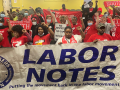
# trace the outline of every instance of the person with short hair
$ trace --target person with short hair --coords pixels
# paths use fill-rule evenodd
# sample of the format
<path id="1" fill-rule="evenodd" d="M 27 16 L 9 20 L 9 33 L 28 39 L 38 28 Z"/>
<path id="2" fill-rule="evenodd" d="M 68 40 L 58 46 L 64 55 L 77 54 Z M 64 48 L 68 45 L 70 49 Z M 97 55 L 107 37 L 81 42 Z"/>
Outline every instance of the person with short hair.
<path id="1" fill-rule="evenodd" d="M 113 40 L 111 36 L 110 35 L 105 33 L 105 24 L 103 23 L 99 23 L 97 27 L 98 33 L 91 35 L 90 38 L 86 41 L 89 42 L 95 42 L 95 43 L 99 41 L 108 41 Z"/>
<path id="2" fill-rule="evenodd" d="M 58 10 L 61 11 L 68 11 L 70 10 L 66 9 L 65 4 L 62 4 L 62 9 Z"/>
<path id="3" fill-rule="evenodd" d="M 11 40 L 12 47 L 16 47 L 24 45 L 28 44 L 26 43 L 32 41 L 32 39 L 28 32 L 20 25 L 16 25 L 12 27 L 12 29 L 14 36 Z"/>
<path id="4" fill-rule="evenodd" d="M 72 30 L 73 29 L 69 26 L 67 26 L 64 31 L 65 34 L 66 35 L 58 39 L 59 40 L 55 43 L 58 45 L 72 43 L 81 43 L 82 41 L 85 37 L 84 33 L 79 25 L 79 27 L 77 27 L 77 30 L 79 30 L 81 34 L 82 35 L 73 35 Z"/>
<path id="5" fill-rule="evenodd" d="M 84 23 L 82 17 L 80 17 L 81 23 L 77 23 L 78 20 L 77 17 L 75 16 L 72 17 L 72 24 L 71 26 L 73 31 L 73 33 L 74 35 L 80 35 L 81 33 L 77 30 L 77 28 L 79 25 L 82 28 L 83 31 L 85 29 Z M 82 24 L 81 24 L 82 23 Z"/>
<path id="6" fill-rule="evenodd" d="M 18 20 L 16 21 L 23 21 L 24 15 L 23 13 L 18 13 Z"/>
<path id="7" fill-rule="evenodd" d="M 61 16 L 60 19 L 60 23 L 62 24 L 66 24 L 66 20 L 68 22 L 67 26 L 71 26 L 71 22 L 69 21 L 68 16 L 64 17 L 66 16 Z"/>

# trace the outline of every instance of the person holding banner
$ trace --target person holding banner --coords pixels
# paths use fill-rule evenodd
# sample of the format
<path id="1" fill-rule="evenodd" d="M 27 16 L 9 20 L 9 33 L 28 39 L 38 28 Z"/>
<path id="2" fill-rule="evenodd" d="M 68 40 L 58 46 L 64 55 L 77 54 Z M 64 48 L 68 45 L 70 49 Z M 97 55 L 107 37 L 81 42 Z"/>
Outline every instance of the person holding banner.
<path id="1" fill-rule="evenodd" d="M 85 36 L 84 32 L 83 32 L 81 27 L 79 25 L 77 28 L 78 31 L 80 31 L 81 35 L 73 35 L 72 30 L 73 29 L 69 26 L 68 26 L 64 29 L 65 37 L 64 35 L 61 39 L 60 37 L 56 43 L 58 45 L 72 43 L 81 43 L 82 41 L 85 37 Z"/>
<path id="2" fill-rule="evenodd" d="M 79 25 L 82 29 L 83 31 L 85 28 L 85 27 L 82 17 L 80 17 L 81 23 L 77 23 L 77 17 L 75 16 L 73 17 L 72 18 L 72 26 L 71 26 L 73 31 L 73 35 L 81 35 L 81 34 L 77 29 L 77 28 Z M 81 24 L 82 22 L 82 26 Z"/>
<path id="3" fill-rule="evenodd" d="M 41 25 L 38 25 L 36 30 L 36 34 L 34 38 L 33 39 L 33 45 L 45 45 L 50 44 L 51 39 L 55 38 L 54 37 L 54 33 L 45 23 L 41 23 Z M 49 35 L 48 33 L 49 31 Z"/>
<path id="4" fill-rule="evenodd" d="M 87 42 L 94 42 L 95 43 L 99 41 L 108 41 L 113 40 L 111 36 L 110 35 L 105 33 L 105 24 L 103 23 L 99 23 L 97 27 L 98 33 L 91 35 L 89 39 L 88 38 Z"/>
<path id="5" fill-rule="evenodd" d="M 14 36 L 11 41 L 11 43 L 13 47 L 17 47 L 22 45 L 26 45 L 28 41 L 29 42 L 33 40 L 32 39 L 28 32 L 20 25 L 16 25 L 12 27 L 13 32 Z"/>
<path id="6" fill-rule="evenodd" d="M 11 44 L 9 43 L 8 36 L 8 32 L 9 32 L 13 31 L 11 29 L 12 27 L 9 20 L 7 18 L 7 22 L 9 26 L 10 27 L 4 26 L 4 19 L 2 18 L 0 18 L 0 33 L 3 37 L 3 39 L 1 43 L 1 46 L 4 47 L 11 47 Z"/>

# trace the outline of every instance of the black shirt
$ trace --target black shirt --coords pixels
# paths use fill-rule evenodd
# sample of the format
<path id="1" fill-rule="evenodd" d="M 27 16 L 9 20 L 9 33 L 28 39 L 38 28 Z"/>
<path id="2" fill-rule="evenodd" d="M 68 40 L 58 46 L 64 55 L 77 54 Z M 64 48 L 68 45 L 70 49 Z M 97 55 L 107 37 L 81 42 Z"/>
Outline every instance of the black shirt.
<path id="1" fill-rule="evenodd" d="M 51 22 L 48 26 L 49 28 L 53 30 L 54 33 L 54 26 L 56 26 L 52 23 Z"/>

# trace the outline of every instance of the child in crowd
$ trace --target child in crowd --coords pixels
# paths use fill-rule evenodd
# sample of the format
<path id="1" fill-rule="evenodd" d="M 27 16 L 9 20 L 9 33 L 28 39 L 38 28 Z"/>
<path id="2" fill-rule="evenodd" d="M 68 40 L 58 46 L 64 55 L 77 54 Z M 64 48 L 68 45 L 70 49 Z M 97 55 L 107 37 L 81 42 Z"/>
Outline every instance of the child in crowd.
<path id="1" fill-rule="evenodd" d="M 13 47 L 16 47 L 27 44 L 27 42 L 33 41 L 32 40 L 32 39 L 26 30 L 20 25 L 16 25 L 12 27 L 13 32 L 14 36 L 11 41 Z"/>
<path id="2" fill-rule="evenodd" d="M 50 44 L 51 39 L 55 38 L 54 37 L 54 33 L 45 23 L 41 23 L 41 25 L 38 25 L 37 29 L 36 30 L 36 34 L 34 38 L 33 39 L 33 45 L 45 45 Z M 49 35 L 48 33 L 49 31 Z"/>

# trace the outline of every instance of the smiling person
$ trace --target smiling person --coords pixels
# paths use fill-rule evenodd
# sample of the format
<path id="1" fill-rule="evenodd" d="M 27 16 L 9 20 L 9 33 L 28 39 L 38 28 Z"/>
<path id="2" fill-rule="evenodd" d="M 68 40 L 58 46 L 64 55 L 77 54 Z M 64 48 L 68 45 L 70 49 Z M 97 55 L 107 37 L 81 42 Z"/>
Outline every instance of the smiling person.
<path id="1" fill-rule="evenodd" d="M 78 29 L 77 30 L 82 34 L 80 35 L 73 35 L 72 30 L 73 29 L 69 26 L 68 25 L 65 29 L 64 34 L 65 32 L 65 37 L 64 35 L 61 39 L 60 37 L 57 42 L 56 43 L 56 44 L 61 45 L 61 44 L 74 43 L 78 43 L 82 42 L 82 41 L 85 37 L 85 35 L 80 26 L 76 28 Z"/>
<path id="2" fill-rule="evenodd" d="M 51 39 L 55 38 L 54 37 L 54 32 L 48 27 L 49 26 L 44 23 L 41 23 L 41 25 L 38 25 L 36 30 L 36 34 L 34 38 L 33 39 L 33 45 L 45 45 L 50 44 Z M 48 33 L 49 31 L 49 35 Z"/>
<path id="3" fill-rule="evenodd" d="M 87 42 L 94 42 L 95 43 L 99 41 L 108 41 L 113 40 L 111 36 L 110 35 L 105 33 L 105 24 L 103 23 L 99 23 L 97 27 L 98 33 L 91 35 Z"/>

